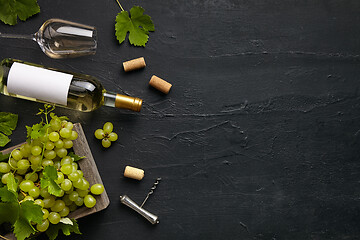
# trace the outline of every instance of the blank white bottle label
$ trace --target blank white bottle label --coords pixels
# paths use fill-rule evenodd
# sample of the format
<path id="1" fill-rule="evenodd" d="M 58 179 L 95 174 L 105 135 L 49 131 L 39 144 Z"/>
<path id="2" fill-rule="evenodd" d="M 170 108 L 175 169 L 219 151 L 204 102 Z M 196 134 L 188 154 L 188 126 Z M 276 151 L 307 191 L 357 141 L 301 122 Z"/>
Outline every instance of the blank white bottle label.
<path id="1" fill-rule="evenodd" d="M 22 63 L 14 62 L 11 67 L 9 72 L 7 85 L 7 89 L 9 93 L 38 99 L 44 101 L 63 105 L 67 106 L 67 101 L 68 93 L 70 85 L 73 75 L 65 73 L 50 70 L 28 65 Z"/>

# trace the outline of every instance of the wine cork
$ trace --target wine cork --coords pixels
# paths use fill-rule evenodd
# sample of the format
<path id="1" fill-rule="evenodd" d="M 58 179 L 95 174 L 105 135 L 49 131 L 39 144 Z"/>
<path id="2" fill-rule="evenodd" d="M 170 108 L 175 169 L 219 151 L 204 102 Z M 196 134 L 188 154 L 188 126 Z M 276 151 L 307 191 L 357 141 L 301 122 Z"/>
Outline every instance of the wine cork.
<path id="1" fill-rule="evenodd" d="M 168 94 L 172 86 L 173 85 L 164 80 L 154 75 L 153 75 L 149 82 L 150 85 L 160 91 L 166 94 Z"/>
<path id="2" fill-rule="evenodd" d="M 138 180 L 142 180 L 142 179 L 144 176 L 144 170 L 129 166 L 127 166 L 125 167 L 124 176 L 126 177 Z"/>
<path id="3" fill-rule="evenodd" d="M 146 64 L 143 56 L 139 58 L 135 59 L 124 62 L 123 63 L 123 67 L 125 72 L 127 72 L 143 68 L 147 65 Z"/>

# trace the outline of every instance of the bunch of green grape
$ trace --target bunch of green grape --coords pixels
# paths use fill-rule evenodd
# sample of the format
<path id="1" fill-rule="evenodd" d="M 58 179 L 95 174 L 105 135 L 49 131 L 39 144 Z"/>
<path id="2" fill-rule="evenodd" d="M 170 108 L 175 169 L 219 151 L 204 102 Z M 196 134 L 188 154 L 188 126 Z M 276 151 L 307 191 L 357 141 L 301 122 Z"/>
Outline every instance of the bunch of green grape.
<path id="1" fill-rule="evenodd" d="M 117 140 L 118 139 L 118 135 L 114 132 L 113 131 L 113 124 L 110 122 L 106 122 L 103 126 L 103 128 L 101 129 L 97 129 L 94 134 L 97 139 L 102 140 L 102 145 L 104 148 L 108 148 L 111 146 L 111 142 L 113 142 Z"/>
<path id="2" fill-rule="evenodd" d="M 95 184 L 90 187 L 89 182 L 84 178 L 83 173 L 72 157 L 68 155 L 69 151 L 73 146 L 73 141 L 78 138 L 78 133 L 73 130 L 73 123 L 66 120 L 60 120 L 57 116 L 51 119 L 44 136 L 21 145 L 20 148 L 13 150 L 11 154 L 8 162 L 1 162 L 0 165 L 1 180 L 3 184 L 7 184 L 7 179 L 10 173 L 14 173 L 14 176 L 18 183 L 18 201 L 23 201 L 30 200 L 42 207 L 43 217 L 42 223 L 36 225 L 36 229 L 41 232 L 46 231 L 50 224 L 58 224 L 60 220 L 79 207 L 84 205 L 89 208 L 95 207 L 96 200 L 92 195 L 100 195 L 104 190 L 103 184 Z M 48 188 L 41 188 L 40 178 L 43 176 L 43 169 L 47 166 L 54 166 L 57 170 L 57 178 L 55 181 L 61 189 L 59 196 L 55 196 L 49 193 Z"/>

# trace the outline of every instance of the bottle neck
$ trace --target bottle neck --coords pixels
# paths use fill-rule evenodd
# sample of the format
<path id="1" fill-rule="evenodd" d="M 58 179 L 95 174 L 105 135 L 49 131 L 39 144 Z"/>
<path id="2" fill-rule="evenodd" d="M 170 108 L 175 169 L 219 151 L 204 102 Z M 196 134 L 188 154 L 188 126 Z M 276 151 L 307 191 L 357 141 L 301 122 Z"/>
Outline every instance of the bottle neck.
<path id="1" fill-rule="evenodd" d="M 128 96 L 114 93 L 110 92 L 106 92 L 102 95 L 104 96 L 104 105 L 106 106 L 120 108 L 127 109 L 138 112 L 141 110 L 142 104 L 142 100 L 138 98 Z"/>

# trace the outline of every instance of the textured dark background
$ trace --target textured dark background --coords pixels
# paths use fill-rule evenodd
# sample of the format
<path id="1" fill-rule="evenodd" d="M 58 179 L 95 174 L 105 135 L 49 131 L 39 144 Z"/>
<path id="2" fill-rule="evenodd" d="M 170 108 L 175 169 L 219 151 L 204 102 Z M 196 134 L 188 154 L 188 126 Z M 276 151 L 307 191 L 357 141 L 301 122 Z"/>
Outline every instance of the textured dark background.
<path id="1" fill-rule="evenodd" d="M 277 0 L 273 1 L 255 0 L 132 1 L 121 1 L 127 11 L 134 5 L 141 5 L 153 19 L 156 29 L 145 48 L 131 47 L 128 42 L 118 45 L 114 35 L 114 23 L 116 15 L 120 10 L 115 0 L 94 1 L 84 0 L 63 1 L 57 0 L 48 1 L 40 0 L 41 13 L 13 27 L 0 24 L 0 32 L 21 33 L 34 33 L 45 20 L 56 17 L 96 26 L 98 30 L 98 50 L 95 56 L 64 60 L 53 60 L 43 54 L 37 44 L 26 40 L 0 40 L 0 58 L 10 57 L 71 71 L 85 73 L 98 77 L 106 88 L 145 99 L 141 113 L 136 113 L 104 107 L 92 113 L 82 113 L 58 108 L 56 113 L 70 116 L 71 120 L 82 124 L 111 202 L 109 208 L 79 221 L 83 235 L 60 239 L 296 239 L 360 239 L 360 95 L 359 91 L 360 61 L 360 1 L 313 0 L 305 1 Z M 40 120 L 34 115 L 41 104 L 0 95 L 0 110 L 19 113 L 19 125 L 12 137 L 12 146 L 25 140 L 25 127 Z M 120 204 L 118 195 L 126 194 L 140 204 L 157 176 L 164 179 L 144 207 L 160 217 L 160 224 L 154 227 L 133 211 Z M 92 133 L 106 121 L 112 121 L 120 139 L 108 151 L 103 149 Z M 167 80 L 174 85 L 169 95 L 164 95 L 148 87 L 148 80 L 154 74 Z M 123 73 L 121 62 L 140 56 L 145 56 L 147 68 L 131 73 Z M 146 176 L 141 182 L 125 179 L 122 174 L 126 164 L 143 168 Z"/>

